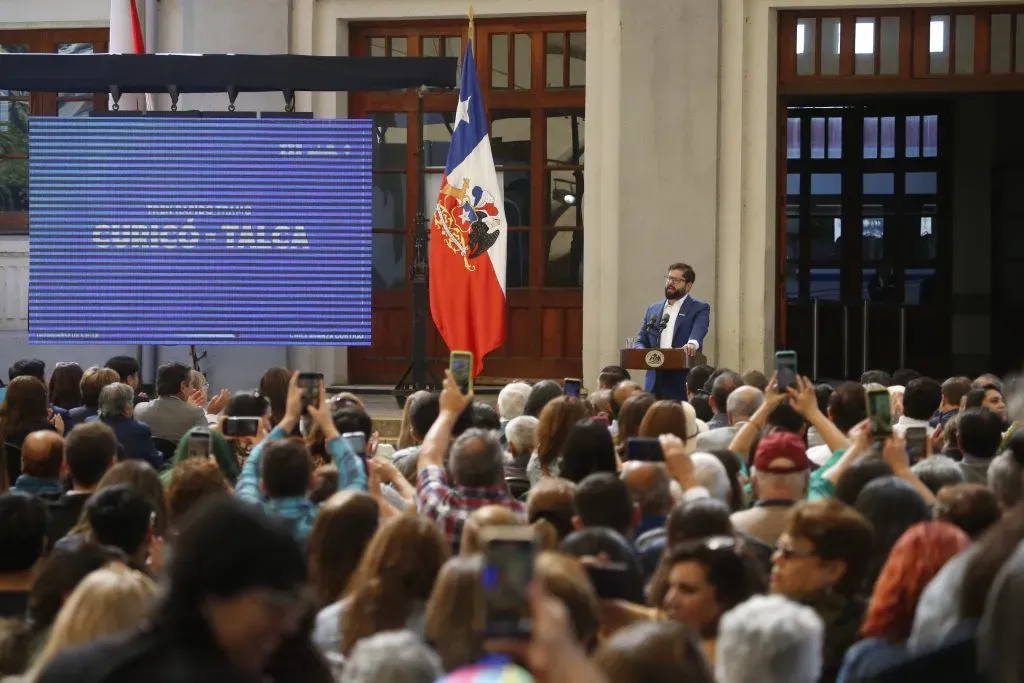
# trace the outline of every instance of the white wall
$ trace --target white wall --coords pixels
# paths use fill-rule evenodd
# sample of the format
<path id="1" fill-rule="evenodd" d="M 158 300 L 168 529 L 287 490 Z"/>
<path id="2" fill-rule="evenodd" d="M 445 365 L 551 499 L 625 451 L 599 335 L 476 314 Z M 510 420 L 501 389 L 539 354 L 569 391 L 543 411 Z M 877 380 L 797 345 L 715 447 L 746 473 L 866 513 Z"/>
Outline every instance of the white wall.
<path id="1" fill-rule="evenodd" d="M 110 0 L 0 0 L 0 29 L 71 27 L 77 28 L 107 26 L 110 14 Z"/>

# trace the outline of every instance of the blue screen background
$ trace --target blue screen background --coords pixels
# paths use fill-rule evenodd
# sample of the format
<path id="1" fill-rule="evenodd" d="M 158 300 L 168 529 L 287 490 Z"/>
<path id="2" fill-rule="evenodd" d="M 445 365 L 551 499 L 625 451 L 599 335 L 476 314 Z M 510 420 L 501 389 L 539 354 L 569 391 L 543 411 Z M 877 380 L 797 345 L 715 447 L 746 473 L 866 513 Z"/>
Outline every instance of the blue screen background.
<path id="1" fill-rule="evenodd" d="M 369 346 L 371 335 L 371 293 L 372 123 L 368 120 L 121 118 L 38 118 L 30 120 L 30 250 L 29 339 L 31 343 L 64 344 L 97 343 Z"/>

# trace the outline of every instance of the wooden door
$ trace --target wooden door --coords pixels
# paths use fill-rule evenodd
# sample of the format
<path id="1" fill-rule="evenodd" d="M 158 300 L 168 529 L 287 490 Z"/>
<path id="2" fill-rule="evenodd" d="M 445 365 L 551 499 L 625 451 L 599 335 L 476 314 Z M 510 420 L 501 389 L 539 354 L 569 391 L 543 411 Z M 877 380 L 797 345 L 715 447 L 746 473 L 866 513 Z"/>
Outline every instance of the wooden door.
<path id="1" fill-rule="evenodd" d="M 490 121 L 492 148 L 503 189 L 508 230 L 507 299 L 507 343 L 486 358 L 483 380 L 576 376 L 582 371 L 583 174 L 585 146 L 585 18 L 581 17 L 488 20 L 477 22 L 475 44 L 480 81 Z M 349 378 L 352 383 L 395 384 L 412 358 L 412 290 L 409 280 L 416 209 L 431 213 L 445 163 L 457 104 L 457 93 L 428 93 L 424 98 L 423 136 L 427 175 L 424 192 L 416 181 L 421 130 L 415 91 L 350 94 L 350 115 L 371 117 L 375 123 L 374 188 L 373 345 L 349 350 Z M 350 54 L 377 56 L 462 56 L 466 38 L 466 22 L 393 22 L 352 26 Z M 436 375 L 447 363 L 448 350 L 428 317 L 427 356 Z"/>

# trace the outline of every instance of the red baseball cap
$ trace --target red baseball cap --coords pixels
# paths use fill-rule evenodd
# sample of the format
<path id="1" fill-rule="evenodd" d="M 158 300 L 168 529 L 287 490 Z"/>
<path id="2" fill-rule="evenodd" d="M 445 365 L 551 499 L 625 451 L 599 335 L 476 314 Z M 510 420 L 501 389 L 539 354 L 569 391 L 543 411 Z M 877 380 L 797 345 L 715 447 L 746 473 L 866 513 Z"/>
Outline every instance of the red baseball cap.
<path id="1" fill-rule="evenodd" d="M 775 474 L 785 474 L 805 471 L 811 469 L 811 463 L 806 453 L 806 445 L 800 437 L 790 432 L 775 432 L 765 436 L 760 442 L 755 453 L 754 466 L 757 471 Z"/>

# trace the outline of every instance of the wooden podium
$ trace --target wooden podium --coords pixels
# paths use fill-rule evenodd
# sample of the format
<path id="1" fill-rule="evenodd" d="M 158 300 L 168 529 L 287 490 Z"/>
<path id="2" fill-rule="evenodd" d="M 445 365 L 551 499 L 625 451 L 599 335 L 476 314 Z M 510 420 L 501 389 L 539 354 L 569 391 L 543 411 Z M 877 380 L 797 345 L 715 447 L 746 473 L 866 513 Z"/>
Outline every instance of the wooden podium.
<path id="1" fill-rule="evenodd" d="M 686 370 L 706 363 L 706 357 L 700 352 L 693 356 L 688 356 L 683 348 L 658 348 L 654 349 L 638 348 L 625 348 L 620 350 L 620 366 L 628 370 Z"/>

